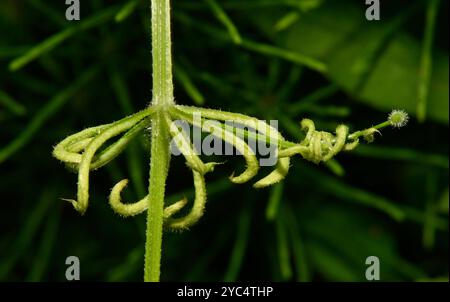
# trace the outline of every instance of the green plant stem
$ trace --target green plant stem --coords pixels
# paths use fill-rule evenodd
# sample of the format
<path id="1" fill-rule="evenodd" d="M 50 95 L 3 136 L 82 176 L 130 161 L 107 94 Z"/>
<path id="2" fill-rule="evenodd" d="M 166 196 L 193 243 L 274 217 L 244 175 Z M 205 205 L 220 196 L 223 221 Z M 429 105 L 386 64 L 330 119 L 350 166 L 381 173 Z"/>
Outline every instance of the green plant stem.
<path id="1" fill-rule="evenodd" d="M 169 143 L 168 129 L 165 126 L 163 114 L 165 114 L 161 112 L 156 114 L 155 118 L 152 122 L 152 141 L 150 171 L 149 188 L 149 202 L 147 214 L 147 226 L 145 252 L 145 258 L 144 281 L 149 282 L 158 282 L 160 278 L 160 269 L 162 242 L 165 186 L 170 159 L 170 154 L 168 149 Z"/>
<path id="2" fill-rule="evenodd" d="M 418 88 L 417 117 L 420 122 L 424 122 L 426 118 L 427 110 L 427 103 L 429 95 L 429 88 L 431 79 L 432 71 L 432 51 L 434 39 L 434 33 L 436 25 L 436 21 L 439 9 L 440 0 L 432 0 L 427 2 L 426 16 L 425 33 L 420 64 L 420 68 Z"/>
<path id="3" fill-rule="evenodd" d="M 168 130 L 164 121 L 167 107 L 174 104 L 173 93 L 172 65 L 171 50 L 170 23 L 170 0 L 151 0 L 152 24 L 152 43 L 153 65 L 153 92 L 152 105 L 156 107 L 158 111 L 152 121 L 152 136 L 151 159 L 150 167 L 148 208 L 147 215 L 147 226 L 145 250 L 144 282 L 158 282 L 160 278 L 161 255 L 163 228 L 163 218 L 165 186 L 170 161 L 169 142 L 170 143 Z"/>
<path id="4" fill-rule="evenodd" d="M 153 80 L 153 92 L 152 105 L 161 105 L 163 108 L 174 104 L 173 91 L 172 62 L 171 46 L 170 11 L 170 0 L 151 0 L 152 10 L 152 38 Z"/>
<path id="5" fill-rule="evenodd" d="M 357 131 L 349 135 L 348 137 L 350 140 L 354 140 L 364 135 L 367 129 L 363 130 Z M 391 125 L 389 121 L 385 121 L 370 128 L 378 129 L 377 130 L 387 127 Z"/>
<path id="6" fill-rule="evenodd" d="M 260 133 L 256 133 L 255 131 L 249 131 L 246 129 L 242 129 L 241 133 L 237 133 L 238 136 L 245 139 L 249 139 L 257 141 L 264 141 L 268 144 L 272 145 L 276 145 L 282 148 L 288 148 L 297 146 L 297 143 L 282 139 L 269 135 L 265 135 Z M 385 121 L 370 128 L 354 132 L 348 135 L 347 139 L 354 140 L 360 137 L 365 135 L 368 130 L 372 129 L 376 129 L 378 130 L 387 127 L 391 125 L 389 121 Z M 185 113 L 181 112 L 175 112 L 178 116 L 187 121 L 193 119 L 189 114 Z M 185 108 L 187 107 L 181 105 L 174 107 Z M 220 127 L 225 130 L 225 125 L 221 124 Z M 342 171 L 338 171 L 338 175 L 342 173 Z"/>

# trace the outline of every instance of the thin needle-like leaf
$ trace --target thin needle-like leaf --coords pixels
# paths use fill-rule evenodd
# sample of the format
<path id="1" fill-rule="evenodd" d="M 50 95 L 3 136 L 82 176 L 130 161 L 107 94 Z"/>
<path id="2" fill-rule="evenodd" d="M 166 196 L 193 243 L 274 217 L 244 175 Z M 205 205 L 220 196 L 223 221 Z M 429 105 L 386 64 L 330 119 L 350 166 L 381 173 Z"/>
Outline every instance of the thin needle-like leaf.
<path id="1" fill-rule="evenodd" d="M 284 185 L 283 181 L 279 183 L 274 185 L 271 190 L 268 203 L 266 210 L 266 219 L 270 221 L 274 220 L 278 214 L 278 210 L 279 210 L 283 192 Z"/>
<path id="2" fill-rule="evenodd" d="M 30 211 L 19 231 L 15 240 L 10 247 L 10 252 L 7 257 L 2 258 L 2 262 L 0 264 L 0 280 L 5 280 L 6 277 L 14 267 L 30 246 L 35 235 L 39 228 L 39 227 L 43 220 L 48 209 L 52 202 L 57 201 L 52 191 L 45 190 L 40 197 L 39 196 L 32 211 Z"/>
<path id="3" fill-rule="evenodd" d="M 174 74 L 175 78 L 182 86 L 187 94 L 193 101 L 196 105 L 203 105 L 205 101 L 204 97 L 197 87 L 196 87 L 191 78 L 185 70 L 178 64 L 176 64 L 174 70 Z"/>
<path id="4" fill-rule="evenodd" d="M 314 70 L 325 74 L 327 70 L 326 64 L 306 55 L 281 48 L 275 46 L 254 41 L 248 39 L 242 38 L 242 42 L 240 46 L 248 50 L 268 56 L 280 58 L 301 65 L 303 65 Z M 230 41 L 229 34 L 202 22 L 193 19 L 185 15 L 176 14 L 175 16 L 179 21 L 200 31 L 201 31 L 210 36 L 214 36 L 215 39 L 221 39 L 225 41 Z"/>
<path id="5" fill-rule="evenodd" d="M 122 22 L 132 14 L 137 8 L 139 4 L 140 0 L 129 0 L 128 2 L 123 5 L 121 9 L 117 12 L 114 19 L 116 20 L 114 21 L 118 23 Z"/>
<path id="6" fill-rule="evenodd" d="M 95 76 L 97 72 L 97 68 L 92 68 L 85 72 L 73 83 L 55 96 L 39 110 L 22 132 L 8 144 L 0 150 L 0 164 L 5 161 L 15 153 L 26 145 L 48 120 L 58 112 L 75 94 Z"/>
<path id="7" fill-rule="evenodd" d="M 47 53 L 80 31 L 84 31 L 100 25 L 104 23 L 113 17 L 117 10 L 117 7 L 110 7 L 93 16 L 87 18 L 76 25 L 67 28 L 51 36 L 38 44 L 34 46 L 23 54 L 12 61 L 9 65 L 9 69 L 12 71 L 16 71 L 22 68 L 26 65 L 38 58 L 44 54 Z"/>
<path id="8" fill-rule="evenodd" d="M 293 274 L 290 261 L 290 250 L 288 244 L 288 237 L 286 228 L 285 223 L 285 215 L 279 215 L 275 222 L 277 242 L 279 262 L 279 267 L 282 279 L 285 281 L 291 280 Z"/>
<path id="9" fill-rule="evenodd" d="M 427 104 L 428 96 L 432 70 L 432 51 L 436 21 L 440 2 L 440 0 L 430 0 L 427 4 L 426 17 L 425 34 L 423 44 L 420 66 L 418 93 L 417 112 L 417 116 L 418 120 L 422 122 L 426 120 Z"/>
<path id="10" fill-rule="evenodd" d="M 26 113 L 26 109 L 24 105 L 21 104 L 15 100 L 9 95 L 5 92 L 1 90 L 0 91 L 0 105 L 2 105 L 14 114 L 19 115 L 23 115 Z"/>
<path id="11" fill-rule="evenodd" d="M 212 11 L 215 16 L 225 27 L 228 31 L 229 34 L 231 38 L 235 44 L 240 44 L 242 43 L 242 39 L 237 28 L 229 17 L 223 9 L 217 2 L 216 0 L 204 0 Z"/>
<path id="12" fill-rule="evenodd" d="M 36 255 L 36 259 L 39 259 L 39 261 L 34 261 L 32 266 L 27 276 L 27 280 L 31 282 L 38 282 L 42 280 L 49 267 L 50 262 L 52 253 L 56 242 L 56 238 L 58 233 L 61 214 L 61 202 L 56 210 L 52 211 L 52 214 L 50 215 L 45 227 L 42 240 L 39 248 Z"/>
<path id="13" fill-rule="evenodd" d="M 240 273 L 245 254 L 247 247 L 250 228 L 251 216 L 251 211 L 250 206 L 245 206 L 242 210 L 238 220 L 237 233 L 236 239 L 234 244 L 231 256 L 224 278 L 224 282 L 236 281 Z M 251 202 L 248 199 L 247 202 Z"/>

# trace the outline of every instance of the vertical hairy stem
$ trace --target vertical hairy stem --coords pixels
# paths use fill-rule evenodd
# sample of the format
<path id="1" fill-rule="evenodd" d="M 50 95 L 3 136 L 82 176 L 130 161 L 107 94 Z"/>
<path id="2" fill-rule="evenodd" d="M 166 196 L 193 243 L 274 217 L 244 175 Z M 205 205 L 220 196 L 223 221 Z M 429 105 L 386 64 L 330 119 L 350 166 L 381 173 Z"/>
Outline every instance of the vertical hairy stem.
<path id="1" fill-rule="evenodd" d="M 152 37 L 153 79 L 153 92 L 152 105 L 160 105 L 164 107 L 174 103 L 173 96 L 172 64 L 171 45 L 170 12 L 170 0 L 151 0 L 152 22 Z"/>
<path id="2" fill-rule="evenodd" d="M 156 282 L 159 281 L 160 275 L 161 249 L 162 244 L 163 222 L 164 199 L 165 191 L 165 184 L 170 160 L 168 132 L 164 122 L 163 112 L 158 112 L 152 122 L 152 141 L 150 169 L 149 192 L 149 204 L 147 214 L 147 225 L 145 255 L 145 262 L 144 281 Z"/>
<path id="3" fill-rule="evenodd" d="M 152 122 L 152 140 L 149 187 L 149 204 L 147 214 L 147 230 L 146 235 L 145 258 L 144 281 L 153 282 L 159 281 L 160 277 L 161 255 L 163 228 L 163 218 L 165 186 L 170 161 L 169 142 L 169 135 L 165 120 L 166 108 L 174 104 L 173 91 L 172 68 L 171 48 L 170 25 L 170 0 L 151 0 L 152 24 L 152 44 L 153 66 L 153 88 L 152 105 L 158 107 L 157 112 Z"/>

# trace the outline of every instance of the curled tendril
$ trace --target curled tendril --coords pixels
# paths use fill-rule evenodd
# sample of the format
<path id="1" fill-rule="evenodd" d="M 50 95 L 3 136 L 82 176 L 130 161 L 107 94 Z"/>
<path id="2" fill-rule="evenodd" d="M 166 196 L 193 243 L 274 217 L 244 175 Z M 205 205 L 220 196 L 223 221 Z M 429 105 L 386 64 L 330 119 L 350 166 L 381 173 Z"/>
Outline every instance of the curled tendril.
<path id="1" fill-rule="evenodd" d="M 203 175 L 193 170 L 193 178 L 195 190 L 195 199 L 191 211 L 185 216 L 181 218 L 174 218 L 170 217 L 175 213 L 170 213 L 171 214 L 168 218 L 166 212 L 170 207 L 175 207 L 175 212 L 179 211 L 181 208 L 181 204 L 176 203 L 171 206 L 166 208 L 165 215 L 165 220 L 164 225 L 168 228 L 174 230 L 183 230 L 187 229 L 196 223 L 202 216 L 204 212 L 206 201 L 206 189 L 205 180 Z"/>
<path id="2" fill-rule="evenodd" d="M 111 124 L 90 128 L 69 137 L 56 146 L 54 149 L 53 155 L 70 166 L 78 169 L 78 187 L 77 200 L 64 199 L 72 203 L 76 210 L 83 214 L 86 210 L 88 206 L 89 194 L 89 172 L 106 164 L 120 154 L 120 153 L 131 140 L 134 137 L 147 126 L 146 117 L 151 116 L 155 110 L 147 109 Z M 94 158 L 97 152 L 105 142 L 123 132 L 127 132 L 119 140 L 102 151 L 98 156 Z M 77 153 L 83 151 L 82 153 Z"/>
<path id="3" fill-rule="evenodd" d="M 223 128 L 219 128 L 213 124 L 208 125 L 205 130 L 200 124 L 196 124 L 192 116 L 198 112 L 203 117 L 218 121 L 234 121 L 235 123 L 250 127 L 258 131 L 262 135 L 264 140 L 276 143 L 284 140 L 283 136 L 279 133 L 277 129 L 258 119 L 245 115 L 236 113 L 226 112 L 218 110 L 193 107 L 181 105 L 172 110 L 173 114 L 183 119 L 205 131 L 233 145 L 240 153 L 244 155 L 247 165 L 246 171 L 237 177 L 231 176 L 231 181 L 235 183 L 244 183 L 248 181 L 257 174 L 259 167 L 256 156 L 246 143 L 234 133 Z M 289 170 L 290 162 L 289 158 L 280 158 L 274 171 L 253 185 L 256 188 L 263 188 L 279 182 L 286 176 Z"/>
<path id="4" fill-rule="evenodd" d="M 289 170 L 290 164 L 290 160 L 289 156 L 284 158 L 279 158 L 274 171 L 273 171 L 268 175 L 255 183 L 253 187 L 258 189 L 270 186 L 283 180 L 287 174 Z"/>
<path id="5" fill-rule="evenodd" d="M 128 179 L 124 179 L 117 183 L 112 189 L 109 198 L 109 202 L 112 209 L 118 214 L 124 217 L 131 217 L 140 214 L 145 211 L 148 207 L 148 195 L 139 201 L 131 204 L 122 203 L 121 198 L 121 193 L 125 188 L 128 184 Z"/>
<path id="6" fill-rule="evenodd" d="M 192 209 L 187 215 L 181 218 L 173 218 L 171 217 L 184 208 L 187 203 L 187 199 L 183 199 L 169 206 L 164 209 L 164 223 L 165 227 L 174 230 L 183 230 L 188 228 L 197 222 L 203 214 L 206 201 L 206 188 L 204 176 L 207 173 L 213 171 L 215 165 L 220 164 L 214 162 L 204 163 L 197 154 L 195 149 L 184 129 L 177 127 L 167 115 L 166 118 L 166 122 L 171 136 L 177 147 L 186 159 L 188 166 L 192 169 L 195 192 L 195 197 Z"/>
<path id="7" fill-rule="evenodd" d="M 197 154 L 197 152 L 191 142 L 190 139 L 182 128 L 178 128 L 176 124 L 168 117 L 166 117 L 166 122 L 168 126 L 170 134 L 177 147 L 185 158 L 189 167 L 203 175 L 213 170 L 215 165 L 220 164 L 213 162 L 204 164 Z"/>
<path id="8" fill-rule="evenodd" d="M 68 165 L 77 165 L 81 162 L 82 156 L 81 152 L 87 147 L 94 137 L 101 133 L 101 131 L 111 125 L 110 124 L 89 128 L 84 130 L 76 134 L 70 136 L 65 139 L 56 146 L 53 151 L 53 156 L 62 161 Z"/>
<path id="9" fill-rule="evenodd" d="M 230 179 L 233 183 L 240 184 L 244 183 L 248 181 L 256 175 L 259 169 L 258 158 L 257 160 L 256 155 L 252 149 L 246 144 L 244 140 L 235 135 L 232 131 L 229 131 L 223 127 L 220 127 L 214 124 L 209 124 L 208 127 L 203 127 L 201 120 L 199 124 L 191 115 L 186 113 L 182 111 L 174 110 L 173 113 L 175 116 L 181 119 L 185 119 L 189 123 L 218 138 L 234 146 L 244 158 L 246 162 L 246 168 L 244 172 L 237 176 L 231 175 Z"/>
<path id="10" fill-rule="evenodd" d="M 184 230 L 195 224 L 203 215 L 206 201 L 206 188 L 204 175 L 192 169 L 195 192 L 195 199 L 191 210 L 186 216 L 178 218 L 172 218 L 187 205 L 188 200 L 185 198 L 170 205 L 165 208 L 163 213 L 164 225 L 167 229 L 176 230 Z M 115 185 L 110 195 L 110 204 L 115 212 L 124 217 L 128 217 L 137 215 L 147 210 L 148 206 L 148 195 L 138 202 L 130 204 L 125 204 L 121 202 L 120 193 L 124 189 L 128 182 L 127 180 L 123 180 Z"/>
<path id="11" fill-rule="evenodd" d="M 109 202 L 111 207 L 115 212 L 121 216 L 126 217 L 132 217 L 142 213 L 148 209 L 148 201 L 149 195 L 147 195 L 143 198 L 137 202 L 133 203 L 123 203 L 121 200 L 121 193 L 125 188 L 128 184 L 128 180 L 124 179 L 116 184 L 111 191 L 109 198 Z M 186 198 L 176 202 L 169 206 L 164 209 L 164 217 L 166 220 L 181 210 L 188 202 Z"/>
<path id="12" fill-rule="evenodd" d="M 203 214 L 206 201 L 206 188 L 204 176 L 200 173 L 192 169 L 195 192 L 195 198 L 192 209 L 186 216 L 179 218 L 173 218 L 173 216 L 183 209 L 187 205 L 188 201 L 186 198 L 176 202 L 171 205 L 166 207 L 163 215 L 165 228 L 175 230 L 183 230 L 188 228 L 197 222 Z M 124 179 L 115 185 L 112 190 L 109 198 L 109 202 L 113 210 L 120 215 L 124 217 L 130 217 L 135 216 L 147 210 L 148 208 L 148 195 L 139 201 L 131 204 L 122 203 L 120 195 L 122 190 L 127 186 L 128 180 Z"/>
<path id="13" fill-rule="evenodd" d="M 320 131 L 316 131 L 315 126 L 313 121 L 308 119 L 303 119 L 301 122 L 301 126 L 303 130 L 308 130 L 305 139 L 300 144 L 280 151 L 279 154 L 280 157 L 288 157 L 299 154 L 307 160 L 317 163 L 329 160 L 341 151 L 345 149 L 354 148 L 353 143 L 348 144 L 347 141 L 348 131 L 349 133 L 348 127 L 344 125 L 339 125 L 336 129 L 336 134 L 334 135 L 328 132 Z"/>
<path id="14" fill-rule="evenodd" d="M 262 140 L 276 145 L 277 162 L 273 171 L 252 185 L 256 188 L 263 188 L 279 182 L 284 179 L 290 169 L 290 157 L 299 154 L 305 159 L 315 163 L 328 161 L 342 151 L 352 150 L 358 146 L 362 137 L 368 142 L 372 142 L 380 129 L 388 125 L 396 127 L 407 122 L 407 113 L 398 110 L 391 113 L 387 121 L 376 126 L 350 134 L 347 126 L 339 124 L 334 133 L 316 130 L 314 122 L 309 119 L 303 119 L 300 124 L 302 130 L 306 132 L 305 138 L 300 143 L 293 143 L 285 140 L 278 130 L 267 123 L 246 115 L 211 109 L 174 105 L 164 111 L 161 122 L 165 123 L 173 142 L 184 157 L 188 167 L 192 170 L 195 196 L 190 212 L 182 217 L 174 217 L 189 204 L 186 197 L 164 208 L 163 216 L 165 228 L 176 230 L 184 230 L 196 223 L 204 213 L 206 198 L 205 174 L 212 172 L 219 163 L 213 162 L 204 163 L 197 153 L 189 136 L 182 127 L 178 127 L 171 119 L 179 119 L 233 146 L 244 157 L 246 164 L 245 170 L 237 176 L 231 174 L 230 181 L 240 184 L 247 182 L 257 175 L 259 168 L 259 163 L 255 153 L 244 140 L 245 136 L 258 140 Z M 89 172 L 104 166 L 120 154 L 132 139 L 147 128 L 157 109 L 152 106 L 142 111 L 114 123 L 88 128 L 63 140 L 54 148 L 53 155 L 69 167 L 78 171 L 78 183 L 77 200 L 65 199 L 72 203 L 76 210 L 83 214 L 88 207 L 89 193 Z M 149 195 L 134 203 L 122 203 L 121 193 L 129 183 L 126 178 L 112 187 L 109 199 L 110 205 L 115 212 L 125 218 L 140 214 L 148 209 Z M 225 121 L 230 121 L 254 130 L 243 135 L 227 128 Z M 124 134 L 109 146 L 102 148 L 106 142 L 120 134 Z M 199 119 L 194 118 L 195 114 L 199 114 Z M 206 123 L 214 120 L 218 123 Z"/>

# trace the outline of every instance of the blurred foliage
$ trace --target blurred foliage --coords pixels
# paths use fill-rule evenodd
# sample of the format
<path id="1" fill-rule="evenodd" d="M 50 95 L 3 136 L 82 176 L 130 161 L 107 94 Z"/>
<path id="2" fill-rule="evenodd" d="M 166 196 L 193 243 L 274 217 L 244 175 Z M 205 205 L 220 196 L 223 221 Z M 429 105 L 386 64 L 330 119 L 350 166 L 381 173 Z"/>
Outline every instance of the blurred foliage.
<path id="1" fill-rule="evenodd" d="M 293 139 L 301 135 L 297 121 L 304 117 L 313 118 L 322 129 L 333 130 L 339 122 L 351 122 L 353 129 L 361 129 L 383 120 L 392 108 L 404 108 L 414 117 L 416 113 L 419 87 L 428 87 L 426 122 L 422 123 L 413 118 L 409 126 L 400 130 L 385 130 L 373 145 L 362 146 L 353 153 L 341 155 L 326 165 L 316 166 L 297 158 L 285 183 L 257 192 L 248 185 L 231 185 L 227 178 L 241 158 L 227 158 L 229 171 L 217 173 L 209 179 L 207 211 L 203 219 L 188 232 L 164 234 L 162 280 L 205 281 L 228 280 L 325 281 L 364 281 L 367 256 L 378 256 L 381 263 L 381 277 L 383 281 L 448 280 L 448 2 L 443 0 L 436 18 L 435 40 L 430 51 L 424 45 L 428 1 L 382 1 L 382 21 L 367 22 L 364 16 L 366 7 L 363 1 L 277 0 L 219 0 L 217 6 L 202 0 L 173 0 L 173 31 L 177 102 L 184 104 L 196 104 L 254 115 L 266 119 L 278 119 L 281 132 Z M 89 126 L 110 122 L 147 105 L 151 96 L 150 11 L 145 0 L 81 0 L 81 22 L 66 22 L 64 1 L 24 0 L 2 0 L 0 4 L 0 190 L 2 197 L 0 248 L 0 281 L 65 281 L 65 258 L 73 254 L 80 258 L 82 280 L 137 281 L 142 280 L 145 217 L 124 220 L 113 213 L 106 201 L 111 185 L 129 175 L 134 186 L 124 195 L 128 201 L 145 195 L 150 141 L 148 133 L 106 169 L 93 175 L 92 204 L 83 218 L 60 198 L 75 195 L 76 176 L 51 157 L 52 146 L 66 136 Z M 183 160 L 174 157 L 169 180 L 170 201 L 192 193 Z M 432 61 L 430 87 L 421 75 L 424 67 L 422 57 Z"/>

